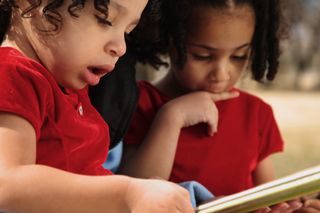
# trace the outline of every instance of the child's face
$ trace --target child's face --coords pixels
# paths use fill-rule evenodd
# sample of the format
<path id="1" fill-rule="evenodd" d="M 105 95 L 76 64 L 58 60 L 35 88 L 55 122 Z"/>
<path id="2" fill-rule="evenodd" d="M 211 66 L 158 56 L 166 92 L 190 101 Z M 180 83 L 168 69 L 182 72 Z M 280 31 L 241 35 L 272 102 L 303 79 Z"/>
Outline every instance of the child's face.
<path id="1" fill-rule="evenodd" d="M 248 6 L 229 9 L 220 9 L 206 8 L 202 7 L 195 10 L 188 26 L 187 46 L 187 60 L 185 66 L 181 69 L 174 67 L 175 76 L 179 83 L 185 90 L 190 91 L 204 90 L 214 93 L 219 93 L 230 90 L 237 82 L 246 68 L 248 64 L 252 40 L 255 27 L 255 18 L 254 11 Z"/>
<path id="2" fill-rule="evenodd" d="M 107 20 L 111 22 L 112 26 L 105 24 L 99 23 L 94 15 L 103 15 L 93 8 L 93 1 L 88 1 L 84 9 L 77 11 L 78 18 L 73 17 L 66 11 L 70 1 L 57 11 L 63 16 L 63 21 L 61 29 L 58 33 L 49 35 L 38 30 L 39 29 L 52 28 L 52 26 L 42 19 L 38 9 L 33 18 L 29 19 L 24 18 L 22 19 L 31 48 L 34 52 L 35 58 L 47 68 L 52 73 L 59 84 L 65 88 L 80 89 L 88 85 L 96 85 L 102 76 L 111 71 L 112 71 L 117 61 L 126 51 L 125 34 L 130 32 L 137 24 L 141 14 L 148 0 L 111 0 L 109 6 L 109 16 Z"/>

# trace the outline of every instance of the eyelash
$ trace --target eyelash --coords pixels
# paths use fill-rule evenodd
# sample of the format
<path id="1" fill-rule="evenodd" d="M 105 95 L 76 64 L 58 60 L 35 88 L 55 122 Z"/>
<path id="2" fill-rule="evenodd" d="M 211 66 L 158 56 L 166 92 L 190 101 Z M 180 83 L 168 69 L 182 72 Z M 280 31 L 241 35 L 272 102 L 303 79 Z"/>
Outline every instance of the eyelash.
<path id="1" fill-rule="evenodd" d="M 192 54 L 193 58 L 200 61 L 208 61 L 213 59 L 213 56 L 207 55 L 209 56 L 203 56 L 195 54 Z M 246 55 L 242 56 L 231 56 L 232 59 L 242 61 L 247 60 L 248 56 Z"/>
<path id="2" fill-rule="evenodd" d="M 193 58 L 200 61 L 207 61 L 212 59 L 212 56 L 203 56 L 195 54 L 192 54 Z"/>
<path id="3" fill-rule="evenodd" d="M 240 61 L 244 60 L 247 60 L 248 58 L 248 56 L 246 55 L 242 56 L 232 56 L 233 59 L 238 60 L 242 60 Z"/>
<path id="4" fill-rule="evenodd" d="M 104 18 L 102 18 L 97 15 L 95 15 L 96 18 L 99 24 L 110 26 L 110 27 L 114 25 L 111 24 L 113 23 Z"/>

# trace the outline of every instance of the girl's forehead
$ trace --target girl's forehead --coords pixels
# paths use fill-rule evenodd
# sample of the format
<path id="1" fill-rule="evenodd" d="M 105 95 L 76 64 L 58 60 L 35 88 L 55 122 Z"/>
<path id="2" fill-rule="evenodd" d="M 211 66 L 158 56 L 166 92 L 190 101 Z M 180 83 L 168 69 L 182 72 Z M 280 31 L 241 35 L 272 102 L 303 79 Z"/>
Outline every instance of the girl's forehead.
<path id="1" fill-rule="evenodd" d="M 204 8 L 192 16 L 188 24 L 188 32 L 187 39 L 199 43 L 208 45 L 217 49 L 233 49 L 238 47 L 242 45 L 251 43 L 255 27 L 255 17 L 253 11 L 250 7 L 239 7 L 234 10 L 230 11 L 229 9 Z"/>
<path id="2" fill-rule="evenodd" d="M 208 24 L 213 21 L 228 21 L 236 19 L 245 19 L 250 20 L 254 22 L 255 20 L 255 15 L 254 10 L 251 6 L 247 5 L 240 5 L 242 6 L 228 7 L 221 7 L 217 8 L 213 7 L 196 7 L 194 8 L 190 17 L 188 20 L 189 24 L 189 28 L 191 25 L 191 27 L 198 26 L 194 24 Z"/>

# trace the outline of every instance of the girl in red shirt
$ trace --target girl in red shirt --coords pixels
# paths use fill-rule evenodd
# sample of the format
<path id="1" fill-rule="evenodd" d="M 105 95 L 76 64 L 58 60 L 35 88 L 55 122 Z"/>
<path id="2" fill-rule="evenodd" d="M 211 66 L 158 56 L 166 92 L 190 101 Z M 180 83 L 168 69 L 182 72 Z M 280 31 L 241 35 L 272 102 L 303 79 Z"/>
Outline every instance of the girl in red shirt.
<path id="1" fill-rule="evenodd" d="M 283 150 L 283 142 L 270 106 L 257 97 L 235 88 L 236 84 L 245 71 L 250 69 L 256 81 L 273 80 L 278 70 L 279 44 L 281 34 L 280 23 L 280 4 L 278 0 L 226 0 L 172 1 L 168 0 L 163 8 L 163 18 L 158 29 L 162 39 L 154 46 L 145 48 L 146 52 L 142 56 L 156 68 L 162 65 L 168 65 L 162 60 L 164 56 L 169 56 L 171 66 L 165 77 L 154 83 L 139 82 L 140 94 L 139 103 L 130 128 L 125 138 L 124 156 L 120 172 L 137 177 L 157 176 L 177 182 L 196 180 L 205 186 L 215 195 L 229 195 L 269 181 L 274 179 L 270 155 Z M 291 206 L 286 204 L 279 205 L 275 211 L 280 209 L 287 213 L 302 204 L 294 201 Z"/>
<path id="2" fill-rule="evenodd" d="M 0 60 L 0 212 L 78 212 L 188 212 L 193 212 L 187 191 L 174 184 L 158 180 L 144 180 L 115 175 L 101 167 L 107 156 L 109 144 L 108 126 L 91 104 L 88 96 L 87 85 L 97 85 L 101 77 L 112 71 L 117 61 L 126 52 L 125 36 L 135 28 L 146 5 L 148 0 L 64 1 L 44 1 L 30 0 L 26 1 L 0 0 Z M 159 2 L 155 0 L 149 2 L 150 9 Z"/>

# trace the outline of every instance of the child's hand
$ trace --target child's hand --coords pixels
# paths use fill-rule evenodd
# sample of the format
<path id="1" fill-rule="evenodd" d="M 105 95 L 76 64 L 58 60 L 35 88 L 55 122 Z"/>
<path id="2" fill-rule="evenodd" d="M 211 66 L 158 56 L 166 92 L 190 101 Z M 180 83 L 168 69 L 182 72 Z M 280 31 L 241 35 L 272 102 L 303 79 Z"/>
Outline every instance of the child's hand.
<path id="1" fill-rule="evenodd" d="M 318 198 L 314 197 L 304 197 L 303 199 L 302 197 L 303 203 L 303 207 L 297 210 L 293 212 L 295 213 L 313 213 L 320 212 L 320 200 L 318 196 Z"/>
<path id="2" fill-rule="evenodd" d="M 293 200 L 281 203 L 274 205 L 275 206 L 268 207 L 254 211 L 254 213 L 267 213 L 265 212 L 274 213 L 291 213 L 298 209 L 302 207 L 302 202 L 301 204 L 300 200 L 296 199 L 297 200 Z"/>
<path id="3" fill-rule="evenodd" d="M 239 93 L 237 92 L 226 92 L 218 94 L 214 94 L 207 92 L 200 91 L 202 92 L 195 92 L 184 95 L 174 99 L 167 103 L 163 108 L 167 110 L 172 114 L 171 118 L 178 119 L 178 122 L 181 127 L 186 127 L 195 125 L 199 123 L 208 123 L 208 134 L 213 135 L 217 131 L 218 119 L 218 112 L 216 107 L 214 103 L 216 101 L 225 100 L 233 98 L 238 97 Z"/>
<path id="4" fill-rule="evenodd" d="M 159 180 L 143 179 L 132 179 L 131 184 L 130 184 L 126 193 L 126 199 L 130 212 L 135 213 L 150 213 L 148 212 L 157 213 L 194 213 L 190 200 L 188 191 L 176 184 L 165 181 Z"/>

